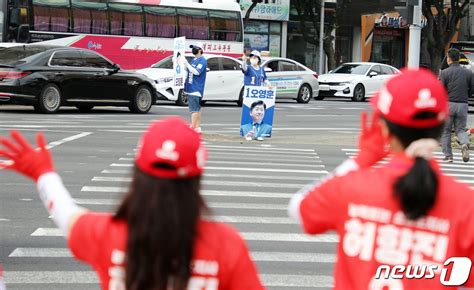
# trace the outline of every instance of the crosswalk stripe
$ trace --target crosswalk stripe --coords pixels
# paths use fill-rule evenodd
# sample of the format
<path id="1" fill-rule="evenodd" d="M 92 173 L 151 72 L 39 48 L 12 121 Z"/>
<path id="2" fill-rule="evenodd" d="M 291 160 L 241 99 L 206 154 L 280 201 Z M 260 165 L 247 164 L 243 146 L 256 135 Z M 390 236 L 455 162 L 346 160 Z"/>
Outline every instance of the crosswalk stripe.
<path id="1" fill-rule="evenodd" d="M 282 166 L 301 167 L 320 168 L 324 168 L 325 166 L 324 165 L 312 164 L 295 164 L 281 163 L 259 162 L 247 162 L 221 161 L 207 161 L 207 164 L 231 164 L 240 165 L 251 166 L 255 165 L 260 166 L 276 166 L 280 167 Z M 133 167 L 136 165 L 133 163 L 113 163 L 109 166 L 114 167 Z M 264 169 L 262 168 L 258 168 L 254 167 L 248 169 L 259 170 Z M 208 167 L 204 168 L 207 169 Z M 244 168 L 247 169 L 249 168 Z"/>
<path id="2" fill-rule="evenodd" d="M 200 193 L 204 196 L 215 196 L 238 197 L 260 197 L 269 198 L 284 199 L 288 199 L 292 197 L 294 193 L 275 193 L 271 192 L 249 191 L 236 191 L 214 190 L 201 190 Z M 106 192 L 111 193 L 111 192 L 115 193 L 126 192 L 126 190 L 108 191 L 110 190 L 96 190 L 96 187 L 83 187 L 82 192 Z M 114 205 L 117 201 L 116 200 L 100 199 L 92 199 L 98 202 L 105 202 L 106 204 L 110 204 Z M 83 200 L 93 200 L 91 199 L 76 199 L 76 201 Z"/>
<path id="3" fill-rule="evenodd" d="M 260 277 L 264 285 L 268 287 L 297 287 L 300 289 L 302 287 L 314 289 L 315 288 L 329 288 L 333 287 L 333 280 L 332 276 L 324 275 L 293 275 L 271 274 L 261 274 Z"/>
<path id="4" fill-rule="evenodd" d="M 230 186 L 249 187 L 253 187 L 253 188 L 257 187 L 278 188 L 288 188 L 299 189 L 306 184 L 300 184 L 278 183 L 257 182 L 245 181 L 228 181 L 208 180 L 204 180 L 200 183 L 203 185 L 218 186 Z M 125 177 L 94 177 L 91 181 L 106 182 L 131 182 L 131 178 Z M 127 188 L 124 188 L 123 191 L 127 191 Z M 90 191 L 88 190 L 82 190 L 85 191 Z"/>
<path id="5" fill-rule="evenodd" d="M 4 271 L 5 282 L 8 284 L 98 284 L 99 280 L 95 272 L 91 271 Z M 276 287 L 300 287 L 323 288 L 332 287 L 333 283 L 333 279 L 331 276 L 319 275 L 293 275 L 271 274 L 261 274 L 260 277 L 265 286 Z"/>
<path id="6" fill-rule="evenodd" d="M 247 174 L 237 174 L 217 173 L 213 173 L 205 172 L 203 176 L 206 177 L 221 177 L 240 178 L 259 179 L 259 180 L 263 179 L 292 180 L 305 180 L 310 181 L 318 179 L 313 176 L 315 175 L 307 176 L 283 176 L 279 175 L 279 176 L 273 174 L 271 175 L 262 175 L 260 171 L 259 174 L 245 175 Z M 132 171 L 128 169 L 107 169 L 100 172 L 103 174 L 131 174 Z M 327 171 L 323 171 L 318 174 L 323 174 L 328 173 Z"/>
<path id="7" fill-rule="evenodd" d="M 339 239 L 337 235 L 333 234 L 325 234 L 312 236 L 304 234 L 292 233 L 285 233 L 263 232 L 240 232 L 240 235 L 247 241 L 268 241 L 291 242 L 299 242 L 322 243 L 337 243 Z M 37 228 L 30 236 L 59 237 L 64 236 L 61 230 L 54 228 Z"/>
<path id="8" fill-rule="evenodd" d="M 295 173 L 320 174 L 328 174 L 329 172 L 325 170 L 300 170 L 282 169 L 260 168 L 250 168 L 228 167 L 205 167 L 205 170 L 209 170 L 230 171 L 250 171 L 255 173 L 266 172 Z"/>
<path id="9" fill-rule="evenodd" d="M 247 146 L 235 146 L 215 145 L 209 145 L 211 144 L 207 145 L 206 144 L 206 148 L 211 149 L 217 148 L 234 149 L 247 149 L 263 151 L 283 151 L 288 152 L 286 151 L 293 152 L 305 152 L 312 153 L 316 154 L 314 150 L 312 149 L 308 149 L 288 148 L 271 147 L 255 146 L 251 146 L 253 147 Z"/>
<path id="10" fill-rule="evenodd" d="M 203 178 L 210 178 L 214 177 L 219 178 L 238 178 L 253 179 L 266 180 L 270 179 L 281 180 L 299 180 L 308 182 L 313 181 L 318 179 L 314 177 L 293 176 L 271 175 L 256 175 L 234 174 L 222 174 L 216 173 L 218 174 L 210 173 L 205 173 Z"/>
<path id="11" fill-rule="evenodd" d="M 260 152 L 257 148 L 247 147 L 243 147 L 239 149 L 225 148 L 207 148 L 210 153 L 211 156 L 214 152 L 232 152 L 251 153 L 255 153 Z M 309 157 L 316 156 L 316 153 L 306 152 L 291 152 L 291 155 L 292 156 L 305 156 Z M 290 153 L 286 153 L 285 151 L 276 151 L 272 152 L 266 150 L 261 153 L 266 153 L 285 154 L 285 155 L 290 154 Z"/>
<path id="12" fill-rule="evenodd" d="M 318 163 L 322 163 L 322 161 L 317 158 L 307 157 L 303 160 L 283 159 L 277 156 L 274 156 L 266 158 L 262 156 L 254 156 L 250 158 L 250 156 L 245 155 L 245 159 L 241 156 L 232 158 L 227 157 L 225 158 L 220 158 L 216 161 L 217 158 L 212 158 L 205 163 L 210 164 L 231 164 L 254 165 L 259 165 L 282 166 L 309 167 L 311 167 Z M 262 160 L 267 160 L 288 161 L 284 163 L 272 162 L 251 162 L 257 160 L 255 159 Z M 119 158 L 119 161 L 133 161 L 136 159 L 127 157 Z M 241 162 L 244 159 L 250 161 Z M 238 159 L 239 161 L 234 161 Z"/>
<path id="13" fill-rule="evenodd" d="M 281 157 L 282 153 L 274 154 L 269 154 L 257 152 L 255 153 L 249 153 L 245 153 L 245 157 L 252 158 L 267 159 L 276 158 L 280 161 L 293 161 L 304 162 L 310 160 L 316 159 L 320 159 L 320 157 L 316 155 L 292 155 L 294 154 L 282 156 Z M 242 153 L 222 152 L 214 152 L 210 154 L 210 159 L 232 159 L 241 160 L 242 158 Z M 136 153 L 127 153 L 126 156 L 136 156 Z M 136 158 L 130 157 L 123 157 L 126 158 L 132 158 L 130 159 L 123 159 L 126 160 L 133 160 Z"/>
<path id="14" fill-rule="evenodd" d="M 358 153 L 359 149 L 343 148 L 342 151 L 347 152 L 355 152 L 353 153 L 346 153 L 346 155 Z M 444 153 L 440 151 L 436 151 L 432 153 L 436 156 L 439 156 L 443 157 L 444 155 Z M 462 156 L 462 153 L 457 152 L 453 152 L 453 155 L 458 156 Z M 470 156 L 473 156 L 474 158 L 474 152 L 470 152 Z"/>
<path id="15" fill-rule="evenodd" d="M 297 252 L 266 252 L 252 251 L 251 254 L 252 260 L 259 262 L 298 262 L 321 263 L 335 263 L 336 259 L 336 254 Z M 71 258 L 73 256 L 69 248 L 16 248 L 10 253 L 8 257 L 17 258 Z"/>
<path id="16" fill-rule="evenodd" d="M 270 210 L 282 210 L 286 211 L 288 206 L 285 204 L 272 204 L 264 203 L 266 204 L 258 203 L 245 203 L 223 202 L 208 202 L 206 203 L 210 208 L 229 209 L 247 209 Z M 118 205 L 121 201 L 110 199 L 75 199 L 75 202 L 80 205 Z"/>

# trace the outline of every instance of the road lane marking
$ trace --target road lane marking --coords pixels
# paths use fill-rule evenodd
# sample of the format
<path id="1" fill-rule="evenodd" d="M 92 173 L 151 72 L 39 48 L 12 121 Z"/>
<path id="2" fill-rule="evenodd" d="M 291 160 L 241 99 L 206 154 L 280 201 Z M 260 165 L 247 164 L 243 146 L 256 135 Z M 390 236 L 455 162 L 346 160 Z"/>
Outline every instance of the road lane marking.
<path id="1" fill-rule="evenodd" d="M 240 232 L 240 235 L 247 241 L 268 241 L 291 242 L 328 243 L 336 243 L 340 240 L 336 234 L 325 234 L 310 236 L 310 235 L 295 233 L 286 233 L 264 232 Z M 63 232 L 56 228 L 39 228 L 30 235 L 40 237 L 38 236 L 59 237 L 64 236 Z"/>
<path id="2" fill-rule="evenodd" d="M 93 271 L 5 271 L 4 274 L 5 281 L 7 284 L 99 284 L 99 280 L 96 273 Z M 329 288 L 333 286 L 333 277 L 326 275 L 293 275 L 271 274 L 260 274 L 260 277 L 264 285 L 268 287 L 307 287 L 312 289 L 317 288 Z"/>
<path id="3" fill-rule="evenodd" d="M 253 261 L 260 262 L 297 262 L 320 263 L 336 263 L 336 255 L 334 254 L 303 252 L 267 252 L 251 251 L 250 253 Z M 21 258 L 71 258 L 73 256 L 69 248 L 16 248 L 10 253 L 8 257 Z"/>
<path id="4" fill-rule="evenodd" d="M 68 137 L 55 141 L 48 143 L 46 147 L 48 149 L 50 149 L 63 144 L 69 142 L 82 138 L 91 134 L 93 133 L 91 132 L 83 132 L 79 134 L 78 134 Z M 0 170 L 4 169 L 5 166 L 8 166 L 12 164 L 12 162 L 10 161 L 0 161 Z M 39 150 L 39 148 L 36 148 L 36 150 Z"/>
<path id="5" fill-rule="evenodd" d="M 272 183 L 257 181 L 259 182 L 241 181 L 226 181 L 208 180 L 201 181 L 201 185 L 218 186 L 228 186 L 251 187 L 258 188 L 262 187 L 273 188 L 286 188 L 299 189 L 307 184 L 300 184 L 278 183 L 272 182 Z M 91 181 L 102 182 L 131 182 L 133 178 L 129 177 L 93 177 Z M 82 191 L 91 191 L 89 186 L 85 186 Z M 98 191 L 103 191 L 98 187 L 91 187 L 99 189 Z M 125 191 L 129 190 L 123 186 L 123 190 Z M 114 193 L 117 192 L 116 189 L 112 189 Z M 262 177 L 261 180 L 265 180 Z M 123 192 L 122 190 L 118 192 Z"/>

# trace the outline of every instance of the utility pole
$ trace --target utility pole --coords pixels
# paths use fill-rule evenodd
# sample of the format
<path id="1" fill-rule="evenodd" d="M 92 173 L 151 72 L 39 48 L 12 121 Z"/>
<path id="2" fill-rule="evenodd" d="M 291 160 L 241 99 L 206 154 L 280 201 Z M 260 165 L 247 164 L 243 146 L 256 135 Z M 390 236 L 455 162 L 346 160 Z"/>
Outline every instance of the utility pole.
<path id="1" fill-rule="evenodd" d="M 321 0 L 320 22 L 320 26 L 319 43 L 319 69 L 318 73 L 323 75 L 324 71 L 324 51 L 323 47 L 324 33 L 324 16 L 325 9 L 324 11 L 325 4 L 325 0 Z"/>
<path id="2" fill-rule="evenodd" d="M 409 5 L 409 9 L 413 8 L 413 22 L 410 26 L 409 45 L 408 68 L 419 68 L 420 62 L 420 56 L 421 36 L 421 32 L 422 28 L 421 24 L 422 18 L 422 0 L 417 0 L 418 3 L 413 3 L 413 6 Z M 416 0 L 411 0 L 407 0 L 407 2 L 416 2 Z"/>

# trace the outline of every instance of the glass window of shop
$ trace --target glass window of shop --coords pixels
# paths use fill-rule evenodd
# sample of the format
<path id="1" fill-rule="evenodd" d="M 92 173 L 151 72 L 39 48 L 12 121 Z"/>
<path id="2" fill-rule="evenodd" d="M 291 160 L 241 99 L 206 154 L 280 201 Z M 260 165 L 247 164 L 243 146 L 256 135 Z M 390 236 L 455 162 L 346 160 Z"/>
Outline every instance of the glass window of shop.
<path id="1" fill-rule="evenodd" d="M 249 48 L 253 50 L 264 51 L 269 51 L 272 56 L 281 56 L 281 22 L 255 21 L 249 21 L 245 27 L 244 46 Z"/>

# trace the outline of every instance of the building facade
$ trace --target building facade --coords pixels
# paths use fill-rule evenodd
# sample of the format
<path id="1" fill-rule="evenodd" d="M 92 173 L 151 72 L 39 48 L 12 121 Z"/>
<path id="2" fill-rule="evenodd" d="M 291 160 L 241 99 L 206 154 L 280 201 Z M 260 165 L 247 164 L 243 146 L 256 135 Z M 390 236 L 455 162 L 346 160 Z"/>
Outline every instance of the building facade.
<path id="1" fill-rule="evenodd" d="M 290 0 L 275 0 L 270 3 L 262 3 L 257 5 L 252 11 L 250 15 L 250 20 L 244 23 L 244 47 L 260 51 L 267 51 L 273 56 L 279 56 L 286 57 L 287 47 L 287 34 L 290 6 Z M 240 4 L 242 8 L 242 17 L 245 17 L 248 9 L 253 2 L 250 0 L 240 0 Z"/>

